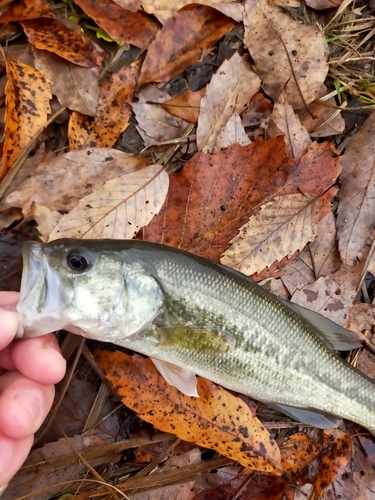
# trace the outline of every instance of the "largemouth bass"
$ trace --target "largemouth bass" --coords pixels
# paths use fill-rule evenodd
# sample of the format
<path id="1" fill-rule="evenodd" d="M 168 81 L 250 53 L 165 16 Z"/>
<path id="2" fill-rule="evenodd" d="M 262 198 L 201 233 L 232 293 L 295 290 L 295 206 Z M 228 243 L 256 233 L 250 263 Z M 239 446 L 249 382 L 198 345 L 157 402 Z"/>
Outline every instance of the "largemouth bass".
<path id="1" fill-rule="evenodd" d="M 222 265 L 170 247 L 134 240 L 84 240 L 62 239 L 47 244 L 27 243 L 23 252 L 24 262 L 20 301 L 18 306 L 21 322 L 18 336 L 27 338 L 42 335 L 58 329 L 64 329 L 94 339 L 111 342 L 149 356 L 166 380 L 187 395 L 196 396 L 196 374 L 235 391 L 248 395 L 302 421 L 324 428 L 337 425 L 337 416 L 359 423 L 375 435 L 375 386 L 372 381 L 338 357 L 334 350 L 347 350 L 361 346 L 359 337 L 317 314 L 272 295 L 244 275 Z"/>

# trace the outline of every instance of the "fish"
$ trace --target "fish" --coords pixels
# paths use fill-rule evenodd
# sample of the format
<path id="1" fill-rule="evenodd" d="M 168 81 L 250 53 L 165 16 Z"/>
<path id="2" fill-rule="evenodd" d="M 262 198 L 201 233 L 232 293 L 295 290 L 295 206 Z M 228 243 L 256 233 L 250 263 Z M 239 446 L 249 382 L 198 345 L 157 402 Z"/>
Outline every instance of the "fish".
<path id="1" fill-rule="evenodd" d="M 149 356 L 167 382 L 188 396 L 198 397 L 196 374 L 228 389 L 247 395 L 288 415 L 300 422 L 323 428 L 336 427 L 343 418 L 359 424 L 375 435 L 375 385 L 371 380 L 340 357 L 337 352 L 363 347 L 362 338 L 314 312 L 273 295 L 245 275 L 221 264 L 172 247 L 136 240 L 96 240 L 60 239 L 47 243 L 27 242 L 23 250 L 24 264 L 18 308 L 20 319 L 18 338 L 31 338 L 62 329 L 93 339 L 112 343 Z"/>

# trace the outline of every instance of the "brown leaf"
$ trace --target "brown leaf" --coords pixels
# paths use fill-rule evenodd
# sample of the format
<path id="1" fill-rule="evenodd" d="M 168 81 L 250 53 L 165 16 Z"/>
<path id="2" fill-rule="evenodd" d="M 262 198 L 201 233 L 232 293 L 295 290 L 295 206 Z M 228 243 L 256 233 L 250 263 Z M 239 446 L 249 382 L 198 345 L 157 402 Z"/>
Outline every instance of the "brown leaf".
<path id="1" fill-rule="evenodd" d="M 311 144 L 310 136 L 305 128 L 301 123 L 298 117 L 294 112 L 292 106 L 287 101 L 285 90 L 280 95 L 277 102 L 275 103 L 273 111 L 270 116 L 270 124 L 267 132 L 270 137 L 275 137 L 280 135 L 284 136 L 288 156 L 297 159 L 301 158 Z"/>
<path id="2" fill-rule="evenodd" d="M 27 65 L 13 61 L 7 59 L 6 64 L 8 79 L 6 87 L 6 102 L 7 106 L 6 117 L 5 142 L 3 152 L 3 160 L 0 172 L 0 180 L 4 177 L 28 145 L 36 133 L 40 132 L 47 121 L 48 115 L 50 112 L 50 100 L 52 96 L 50 91 L 51 83 L 43 74 Z"/>
<path id="3" fill-rule="evenodd" d="M 200 90 L 195 92 L 188 90 L 172 98 L 165 101 L 161 104 L 163 108 L 171 114 L 191 123 L 197 123 L 200 110 L 200 106 L 201 100 L 207 90 L 204 88 Z"/>
<path id="4" fill-rule="evenodd" d="M 332 157 L 330 145 L 313 143 L 306 154 L 298 161 L 294 162 L 286 156 L 284 138 L 275 138 L 266 142 L 258 141 L 247 146 L 233 145 L 220 152 L 210 155 L 199 152 L 188 162 L 180 173 L 171 175 L 171 187 L 163 210 L 142 233 L 143 239 L 162 243 L 190 251 L 217 261 L 227 249 L 230 241 L 237 233 L 238 229 L 248 221 L 250 215 L 256 212 L 263 203 L 269 202 L 273 197 L 304 192 L 306 197 L 318 196 L 331 186 L 341 169 L 338 159 Z"/>
<path id="5" fill-rule="evenodd" d="M 249 222 L 242 226 L 238 234 L 231 241 L 231 246 L 224 254 L 221 259 L 222 263 L 248 275 L 259 272 L 268 267 L 275 261 L 281 261 L 285 256 L 290 258 L 297 250 L 301 251 L 307 243 L 312 241 L 316 234 L 318 221 L 325 206 L 329 205 L 334 193 L 313 197 L 307 197 L 300 193 L 273 198 L 274 200 L 262 205 L 260 211 L 250 217 Z"/>
<path id="6" fill-rule="evenodd" d="M 112 74 L 109 79 L 100 85 L 100 93 L 95 118 L 91 119 L 87 115 L 76 112 L 72 113 L 69 124 L 69 143 L 71 149 L 81 149 L 85 147 L 112 147 L 115 143 L 119 136 L 128 126 L 132 110 L 129 103 L 131 101 L 134 91 L 139 68 L 139 64 L 136 60 L 131 66 L 125 66 L 116 73 Z"/>
<path id="7" fill-rule="evenodd" d="M 83 35 L 74 32 L 68 29 L 65 25 L 58 21 L 53 19 L 39 18 L 40 19 L 22 21 L 21 23 L 24 29 L 25 33 L 29 40 L 36 48 L 52 52 L 71 62 L 84 67 L 95 67 L 97 62 L 92 48 Z"/>
<path id="8" fill-rule="evenodd" d="M 197 136 L 197 143 L 198 149 L 206 153 L 210 153 L 221 149 L 216 146 L 216 142 L 220 134 L 226 126 L 228 121 L 234 113 L 241 113 L 253 95 L 259 90 L 260 84 L 260 80 L 251 68 L 248 58 L 242 57 L 236 52 L 229 60 L 225 60 L 213 77 L 211 81 L 207 86 L 206 93 L 201 102 L 201 111 L 198 119 Z"/>
<path id="9" fill-rule="evenodd" d="M 165 22 L 179 10 L 186 5 L 191 4 L 191 0 L 175 0 L 171 2 L 168 0 L 115 0 L 117 4 L 132 11 L 143 10 L 148 13 L 156 16 L 161 22 Z M 233 18 L 238 22 L 242 21 L 243 10 L 243 6 L 239 4 L 235 1 L 225 2 L 222 0 L 201 0 L 199 4 L 213 7 L 227 16 Z"/>
<path id="10" fill-rule="evenodd" d="M 255 62 L 255 70 L 262 80 L 262 88 L 276 102 L 284 86 L 288 102 L 296 109 L 302 109 L 308 104 L 321 96 L 322 87 L 328 72 L 328 47 L 323 31 L 319 31 L 318 27 L 312 24 L 305 25 L 293 19 L 268 0 L 247 0 L 245 7 L 244 23 L 245 29 L 244 43 Z"/>
<path id="11" fill-rule="evenodd" d="M 80 200 L 77 206 L 59 220 L 57 225 L 50 234 L 48 241 L 63 237 L 74 238 L 97 238 L 130 239 L 134 237 L 142 227 L 147 225 L 160 210 L 163 204 L 168 191 L 169 177 L 162 165 L 154 164 L 108 181 L 100 188 Z"/>
<path id="12" fill-rule="evenodd" d="M 341 113 L 337 111 L 335 98 L 333 97 L 327 100 L 310 103 L 309 107 L 309 111 L 302 109 L 299 114 L 299 118 L 302 124 L 308 131 L 311 137 L 326 137 L 343 133 L 345 129 L 345 122 Z"/>
<path id="13" fill-rule="evenodd" d="M 74 2 L 81 7 L 83 11 L 101 27 L 113 40 L 120 41 L 133 45 L 141 49 L 145 48 L 151 39 L 153 39 L 158 31 L 159 25 L 152 17 L 143 12 L 143 8 L 138 12 L 133 12 L 122 7 L 120 2 L 114 2 L 111 0 L 102 0 L 98 2 L 94 0 L 78 0 Z"/>
<path id="14" fill-rule="evenodd" d="M 14 1 L 9 5 L 4 13 L 0 15 L 0 23 L 4 23 L 24 20 L 28 19 L 47 18 L 55 18 L 55 15 L 48 4 L 43 0 L 34 0 L 31 2 L 28 0 L 17 0 L 19 1 Z"/>
<path id="15" fill-rule="evenodd" d="M 340 254 L 343 261 L 348 265 L 352 265 L 357 259 L 359 254 L 365 245 L 367 239 L 375 228 L 375 146 L 374 141 L 375 119 L 374 111 L 350 141 L 342 157 L 343 171 L 340 177 L 341 183 L 339 194 L 339 201 L 337 223 L 337 228 Z"/>
<path id="16" fill-rule="evenodd" d="M 35 62 L 37 69 L 47 76 L 53 83 L 51 88 L 52 94 L 56 96 L 61 105 L 89 116 L 94 116 L 98 105 L 99 89 L 98 81 L 100 70 L 98 67 L 87 68 L 74 64 L 51 52 L 34 48 Z"/>
<path id="17" fill-rule="evenodd" d="M 198 386 L 199 398 L 193 398 L 182 394 L 174 387 L 170 386 L 158 372 L 152 362 L 137 355 L 130 356 L 121 352 L 95 351 L 95 359 L 125 404 L 138 413 L 141 418 L 151 423 L 156 427 L 166 432 L 172 432 L 187 441 L 192 441 L 198 445 L 214 449 L 218 452 L 256 470 L 268 471 L 278 475 L 282 473 L 278 447 L 267 431 L 242 401 L 218 386 L 202 378 L 198 378 Z"/>
<path id="18" fill-rule="evenodd" d="M 199 61 L 204 49 L 209 49 L 228 31 L 235 25 L 234 21 L 210 7 L 193 3 L 182 8 L 173 16 L 167 20 L 162 28 L 157 34 L 155 39 L 150 46 L 143 64 L 139 81 L 139 86 L 151 82 L 165 82 L 180 74 L 188 67 Z"/>
<path id="19" fill-rule="evenodd" d="M 137 128 L 144 141 L 146 146 L 173 139 L 182 136 L 183 132 L 188 124 L 187 122 L 168 113 L 160 104 L 170 99 L 170 95 L 166 91 L 159 89 L 153 85 L 145 85 L 139 94 L 139 102 L 131 104 L 136 118 L 139 125 Z"/>
<path id="20" fill-rule="evenodd" d="M 21 170 L 16 178 L 20 181 L 24 180 L 18 186 L 16 190 L 12 192 L 2 201 L 0 206 L 2 210 L 15 206 L 22 208 L 25 217 L 30 215 L 32 203 L 37 203 L 44 206 L 48 206 L 50 210 L 55 210 L 65 213 L 75 207 L 80 199 L 98 189 L 107 181 L 129 172 L 133 172 L 147 165 L 149 161 L 147 158 L 141 158 L 109 148 L 97 149 L 75 150 L 52 159 L 42 162 L 34 169 L 25 171 Z"/>

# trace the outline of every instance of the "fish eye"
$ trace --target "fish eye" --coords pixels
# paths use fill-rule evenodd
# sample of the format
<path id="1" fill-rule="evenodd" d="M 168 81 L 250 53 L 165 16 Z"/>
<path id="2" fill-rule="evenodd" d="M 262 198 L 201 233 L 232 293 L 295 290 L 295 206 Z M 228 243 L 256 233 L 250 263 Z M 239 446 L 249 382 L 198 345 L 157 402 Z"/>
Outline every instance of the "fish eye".
<path id="1" fill-rule="evenodd" d="M 88 268 L 89 264 L 86 258 L 82 255 L 76 252 L 70 252 L 67 256 L 67 264 L 70 269 L 75 272 L 82 272 Z"/>

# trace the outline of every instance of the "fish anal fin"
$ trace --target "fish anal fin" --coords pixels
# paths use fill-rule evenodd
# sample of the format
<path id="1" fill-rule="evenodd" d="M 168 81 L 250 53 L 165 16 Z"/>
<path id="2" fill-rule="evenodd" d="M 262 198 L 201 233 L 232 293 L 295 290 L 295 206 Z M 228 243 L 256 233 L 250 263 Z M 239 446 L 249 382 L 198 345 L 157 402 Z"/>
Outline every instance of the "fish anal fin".
<path id="1" fill-rule="evenodd" d="M 177 388 L 179 391 L 188 396 L 199 397 L 197 390 L 197 382 L 196 375 L 192 372 L 184 368 L 179 367 L 171 363 L 164 361 L 151 357 L 151 359 L 160 373 L 169 384 Z"/>
<path id="2" fill-rule="evenodd" d="M 267 405 L 274 409 L 283 413 L 300 422 L 324 429 L 327 428 L 334 428 L 338 426 L 342 420 L 341 418 L 330 414 L 313 409 L 304 409 L 276 403 L 267 403 Z"/>

